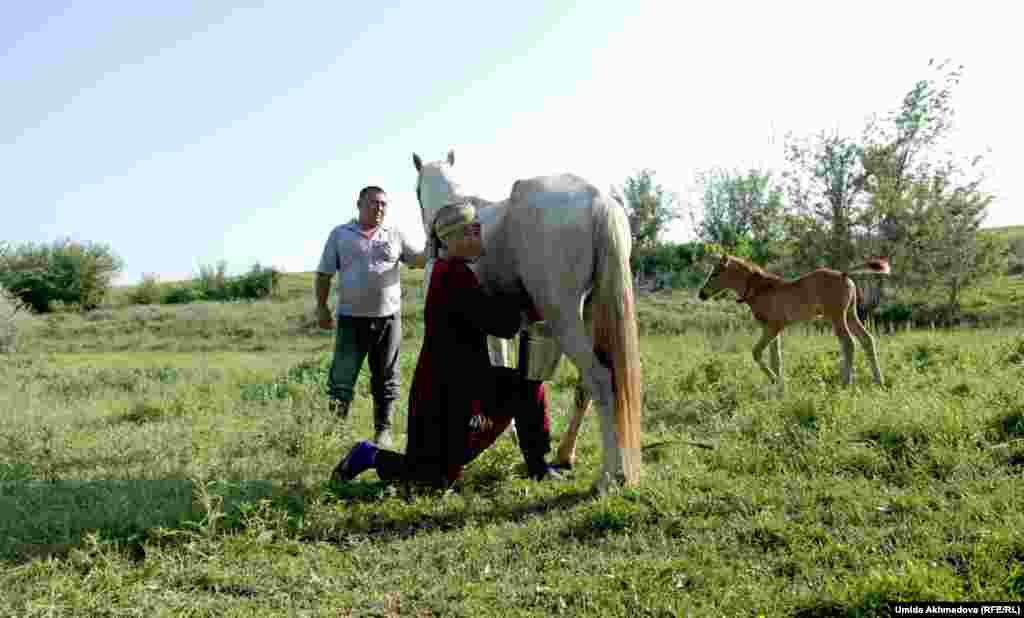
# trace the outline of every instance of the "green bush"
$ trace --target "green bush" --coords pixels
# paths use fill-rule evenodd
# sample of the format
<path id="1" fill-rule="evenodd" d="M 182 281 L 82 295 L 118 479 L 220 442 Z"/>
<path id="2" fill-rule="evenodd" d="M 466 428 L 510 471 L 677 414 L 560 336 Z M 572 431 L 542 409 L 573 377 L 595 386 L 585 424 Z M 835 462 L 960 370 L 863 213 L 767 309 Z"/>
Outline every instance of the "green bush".
<path id="1" fill-rule="evenodd" d="M 16 315 L 19 310 L 23 308 L 19 299 L 10 293 L 0 284 L 0 354 L 7 353 L 15 351 L 17 336 L 17 328 Z"/>
<path id="2" fill-rule="evenodd" d="M 202 266 L 199 273 L 191 282 L 164 290 L 161 301 L 166 304 L 183 304 L 202 300 L 211 301 L 226 301 L 259 299 L 271 296 L 278 290 L 281 274 L 277 269 L 256 264 L 247 273 L 234 277 L 228 277 L 226 263 L 222 261 L 216 267 Z"/>
<path id="3" fill-rule="evenodd" d="M 202 294 L 191 285 L 168 287 L 163 293 L 161 301 L 164 304 L 184 304 L 193 302 L 198 300 L 202 300 Z"/>
<path id="4" fill-rule="evenodd" d="M 1012 254 L 1008 258 L 1008 274 L 1017 276 L 1024 275 L 1024 256 Z"/>
<path id="5" fill-rule="evenodd" d="M 876 311 L 874 316 L 877 323 L 885 323 L 897 325 L 906 323 L 911 320 L 913 313 L 913 309 L 911 305 L 901 302 L 890 302 L 881 304 Z"/>
<path id="6" fill-rule="evenodd" d="M 201 265 L 199 274 L 193 280 L 193 284 L 200 298 L 215 301 L 227 300 L 230 298 L 229 281 L 227 274 L 227 262 L 222 260 L 215 267 L 207 265 Z"/>
<path id="7" fill-rule="evenodd" d="M 0 256 L 0 283 L 13 293 L 23 302 L 39 313 L 51 312 L 57 302 L 87 310 L 98 307 L 110 289 L 113 279 L 123 269 L 123 261 L 105 244 L 72 241 L 66 238 L 51 245 L 27 243 L 15 248 L 10 248 Z"/>
<path id="8" fill-rule="evenodd" d="M 280 279 L 280 272 L 272 267 L 262 267 L 256 263 L 249 272 L 236 278 L 231 281 L 233 289 L 233 297 L 241 299 L 257 299 L 271 296 L 278 287 Z"/>
<path id="9" fill-rule="evenodd" d="M 705 255 L 704 243 L 690 242 L 688 243 L 659 243 L 652 249 L 641 251 L 635 251 L 631 257 L 631 268 L 633 273 L 646 279 L 654 277 L 656 281 L 656 289 L 667 287 L 675 289 L 698 286 L 703 279 L 704 273 L 699 262 Z"/>
<path id="10" fill-rule="evenodd" d="M 199 275 L 193 280 L 193 285 L 200 298 L 213 301 L 222 301 L 256 299 L 264 298 L 273 294 L 277 288 L 280 278 L 280 271 L 271 267 L 263 267 L 256 263 L 246 274 L 235 277 L 228 277 L 226 262 L 220 261 L 216 267 L 202 266 Z"/>
<path id="11" fill-rule="evenodd" d="M 130 292 L 129 297 L 131 304 L 143 305 L 152 304 L 158 304 L 161 300 L 161 292 L 157 276 L 153 274 L 148 273 L 143 275 L 142 281 Z"/>

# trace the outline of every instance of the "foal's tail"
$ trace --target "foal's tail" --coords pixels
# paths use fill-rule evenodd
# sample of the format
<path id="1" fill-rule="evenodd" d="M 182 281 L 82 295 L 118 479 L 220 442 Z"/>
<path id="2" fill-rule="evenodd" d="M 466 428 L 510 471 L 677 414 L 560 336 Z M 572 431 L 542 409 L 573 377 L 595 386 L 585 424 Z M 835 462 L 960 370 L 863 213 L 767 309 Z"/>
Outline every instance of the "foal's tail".
<path id="1" fill-rule="evenodd" d="M 879 257 L 877 258 L 872 258 L 848 271 L 843 274 L 872 274 L 887 275 L 891 274 L 891 270 L 889 262 L 886 257 Z"/>
<path id="2" fill-rule="evenodd" d="M 626 485 L 639 482 L 641 457 L 640 444 L 640 421 L 641 393 L 639 344 L 629 260 L 631 249 L 630 228 L 622 207 L 604 198 L 604 213 L 598 213 L 595 234 L 595 247 L 597 272 L 592 298 L 593 326 L 595 353 L 612 374 L 614 394 L 614 413 L 617 444 L 622 453 L 622 464 Z"/>

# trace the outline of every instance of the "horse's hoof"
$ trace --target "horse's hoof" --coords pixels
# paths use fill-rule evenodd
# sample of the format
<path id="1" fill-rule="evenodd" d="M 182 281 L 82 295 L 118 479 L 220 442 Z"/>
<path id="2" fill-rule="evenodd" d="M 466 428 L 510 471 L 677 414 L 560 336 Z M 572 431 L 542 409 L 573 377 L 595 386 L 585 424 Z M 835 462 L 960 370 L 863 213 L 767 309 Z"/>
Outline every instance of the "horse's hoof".
<path id="1" fill-rule="evenodd" d="M 601 474 L 592 484 L 592 491 L 601 496 L 607 495 L 613 493 L 630 484 L 624 475 L 621 471 L 613 475 L 606 473 Z"/>

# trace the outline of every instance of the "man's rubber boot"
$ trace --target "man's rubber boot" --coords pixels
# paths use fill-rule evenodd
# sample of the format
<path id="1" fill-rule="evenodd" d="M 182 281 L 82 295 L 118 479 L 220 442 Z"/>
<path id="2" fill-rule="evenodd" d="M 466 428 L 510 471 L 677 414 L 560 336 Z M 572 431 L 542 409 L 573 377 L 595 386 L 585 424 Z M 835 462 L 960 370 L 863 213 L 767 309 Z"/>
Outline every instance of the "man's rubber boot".
<path id="1" fill-rule="evenodd" d="M 373 441 L 378 447 L 388 449 L 392 447 L 392 439 L 390 430 L 391 424 L 391 414 L 393 402 L 390 401 L 374 406 L 374 417 L 375 433 Z"/>

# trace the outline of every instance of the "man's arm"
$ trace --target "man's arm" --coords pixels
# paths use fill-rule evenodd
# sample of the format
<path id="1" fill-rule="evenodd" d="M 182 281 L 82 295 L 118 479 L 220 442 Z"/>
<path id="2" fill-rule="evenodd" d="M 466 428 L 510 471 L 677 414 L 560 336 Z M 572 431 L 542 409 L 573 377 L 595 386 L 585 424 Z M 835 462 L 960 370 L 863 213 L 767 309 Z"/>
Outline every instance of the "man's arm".
<path id="1" fill-rule="evenodd" d="M 331 280 L 335 271 L 340 268 L 341 264 L 336 237 L 339 228 L 337 227 L 330 232 L 324 246 L 316 272 L 315 287 L 316 307 L 315 312 L 317 321 L 321 328 L 333 328 L 333 323 L 331 313 L 327 305 L 327 300 L 330 290 Z"/>
<path id="2" fill-rule="evenodd" d="M 333 325 L 333 320 L 327 302 L 331 286 L 332 274 L 317 272 L 315 284 L 316 306 L 317 321 L 321 328 L 331 328 Z"/>
<path id="3" fill-rule="evenodd" d="M 425 268 L 426 260 L 426 247 L 422 250 L 418 251 L 409 243 L 404 233 L 399 230 L 398 233 L 400 238 L 401 248 L 401 260 L 410 267 L 416 269 L 420 269 Z"/>

